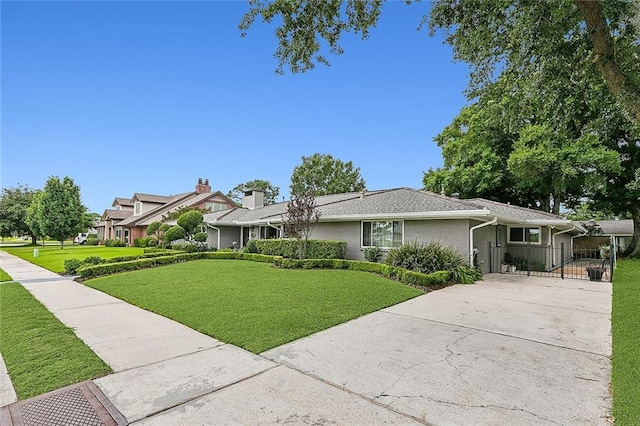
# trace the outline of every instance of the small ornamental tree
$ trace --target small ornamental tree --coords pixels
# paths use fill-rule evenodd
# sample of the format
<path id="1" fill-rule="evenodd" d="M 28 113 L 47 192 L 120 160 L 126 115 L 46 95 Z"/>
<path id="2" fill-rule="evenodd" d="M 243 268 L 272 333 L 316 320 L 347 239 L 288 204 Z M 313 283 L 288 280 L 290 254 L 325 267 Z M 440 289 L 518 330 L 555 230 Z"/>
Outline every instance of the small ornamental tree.
<path id="1" fill-rule="evenodd" d="M 166 223 L 162 223 L 159 227 L 157 231 L 158 239 L 158 244 L 162 244 L 163 248 L 165 246 L 165 242 L 166 242 L 165 238 L 165 234 L 168 229 L 170 229 L 170 226 Z"/>
<path id="2" fill-rule="evenodd" d="M 47 181 L 42 194 L 39 198 L 40 212 L 38 219 L 42 233 L 59 242 L 62 249 L 64 240 L 73 236 L 77 233 L 85 231 L 87 227 L 86 207 L 81 203 L 80 194 L 80 188 L 75 184 L 71 178 L 65 177 L 61 180 L 56 176 L 52 176 Z"/>
<path id="3" fill-rule="evenodd" d="M 192 239 L 194 233 L 198 232 L 200 227 L 204 220 L 202 212 L 197 210 L 193 210 L 185 213 L 180 216 L 177 221 L 177 224 L 182 227 L 185 231 L 187 239 Z"/>
<path id="4" fill-rule="evenodd" d="M 287 211 L 283 218 L 284 231 L 287 236 L 296 238 L 298 245 L 298 255 L 299 259 L 304 259 L 306 253 L 307 243 L 313 228 L 320 218 L 320 213 L 316 204 L 314 191 L 308 191 L 307 193 L 300 195 L 293 194 L 287 205 Z"/>
<path id="5" fill-rule="evenodd" d="M 164 239 L 165 243 L 170 244 L 175 241 L 178 240 L 185 238 L 185 229 L 178 225 L 175 225 L 167 230 L 164 234 Z"/>

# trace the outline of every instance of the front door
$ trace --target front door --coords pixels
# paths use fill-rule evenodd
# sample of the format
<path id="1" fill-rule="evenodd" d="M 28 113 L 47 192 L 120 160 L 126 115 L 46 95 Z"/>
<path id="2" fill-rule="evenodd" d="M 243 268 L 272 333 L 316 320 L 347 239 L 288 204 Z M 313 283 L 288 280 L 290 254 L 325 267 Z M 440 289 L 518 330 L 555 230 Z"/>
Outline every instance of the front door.
<path id="1" fill-rule="evenodd" d="M 242 227 L 242 247 L 245 247 L 248 242 L 250 239 L 250 237 L 251 227 Z"/>

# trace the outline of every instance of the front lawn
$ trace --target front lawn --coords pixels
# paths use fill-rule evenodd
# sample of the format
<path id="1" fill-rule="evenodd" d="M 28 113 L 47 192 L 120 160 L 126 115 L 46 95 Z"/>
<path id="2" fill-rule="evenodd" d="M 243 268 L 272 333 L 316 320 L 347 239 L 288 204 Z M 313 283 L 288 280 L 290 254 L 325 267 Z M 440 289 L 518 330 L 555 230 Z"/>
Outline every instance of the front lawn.
<path id="1" fill-rule="evenodd" d="M 366 272 L 339 270 L 295 270 L 274 268 L 270 264 L 236 260 L 201 260 L 109 276 L 86 281 L 87 285 L 141 307 L 177 321 L 212 337 L 244 348 L 254 353 L 258 353 L 422 294 L 419 290 Z"/>
<path id="2" fill-rule="evenodd" d="M 4 271 L 4 270 L 0 268 L 0 282 L 10 281 L 12 280 L 11 276 Z"/>
<path id="3" fill-rule="evenodd" d="M 62 250 L 59 245 L 53 246 L 30 246 L 19 247 L 3 247 L 2 249 L 9 253 L 54 272 L 59 273 L 64 272 L 64 260 L 74 258 L 83 259 L 90 256 L 99 256 L 106 259 L 120 256 L 139 255 L 143 253 L 143 249 L 135 247 L 117 247 L 95 246 L 66 246 Z M 34 249 L 39 251 L 39 257 L 33 257 Z"/>
<path id="4" fill-rule="evenodd" d="M 614 275 L 612 314 L 613 350 L 612 366 L 613 410 L 616 425 L 621 426 L 630 425 L 640 425 L 640 260 L 625 260 L 619 262 Z"/>
<path id="5" fill-rule="evenodd" d="M 19 399 L 25 399 L 69 385 L 110 373 L 111 369 L 68 328 L 56 318 L 19 283 L 10 282 L 0 284 L 0 349 Z"/>

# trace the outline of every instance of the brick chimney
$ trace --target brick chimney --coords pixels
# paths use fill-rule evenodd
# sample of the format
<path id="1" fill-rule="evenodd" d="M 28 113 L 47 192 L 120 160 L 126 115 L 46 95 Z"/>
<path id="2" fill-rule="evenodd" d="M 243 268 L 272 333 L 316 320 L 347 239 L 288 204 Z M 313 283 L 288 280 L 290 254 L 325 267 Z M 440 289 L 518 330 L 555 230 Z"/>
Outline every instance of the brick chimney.
<path id="1" fill-rule="evenodd" d="M 211 192 L 211 188 L 209 184 L 209 180 L 207 179 L 204 180 L 204 184 L 202 178 L 198 178 L 198 182 L 196 186 L 196 191 L 198 194 L 209 193 Z"/>

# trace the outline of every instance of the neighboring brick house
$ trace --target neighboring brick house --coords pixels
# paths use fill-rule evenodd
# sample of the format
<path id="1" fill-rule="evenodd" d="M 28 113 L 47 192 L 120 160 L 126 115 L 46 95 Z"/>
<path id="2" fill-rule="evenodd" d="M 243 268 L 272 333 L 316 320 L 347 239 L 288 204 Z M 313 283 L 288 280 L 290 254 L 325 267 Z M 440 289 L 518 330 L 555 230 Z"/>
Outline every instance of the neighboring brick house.
<path id="1" fill-rule="evenodd" d="M 208 179 L 199 179 L 194 191 L 170 196 L 165 196 L 139 193 L 135 193 L 129 201 L 131 208 L 131 213 L 115 224 L 115 230 L 112 238 L 118 238 L 130 246 L 136 238 L 146 237 L 146 227 L 154 221 L 162 221 L 166 214 L 185 207 L 194 207 L 212 212 L 224 210 L 235 207 L 234 202 L 219 191 L 212 192 Z M 115 213 L 119 218 L 123 213 Z M 109 211 L 110 215 L 114 215 L 113 211 Z"/>
<path id="2" fill-rule="evenodd" d="M 111 205 L 112 209 L 106 209 L 103 214 L 100 223 L 99 221 L 95 227 L 97 234 L 98 241 L 103 241 L 108 239 L 121 238 L 122 228 L 118 226 L 118 223 L 132 215 L 134 206 L 129 198 L 120 197 L 116 197 Z"/>

